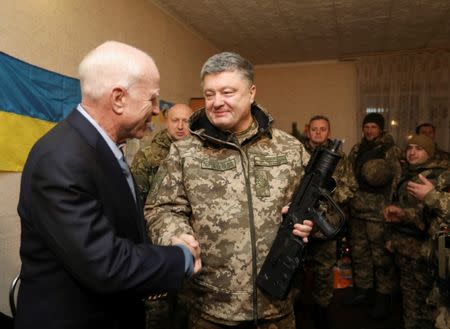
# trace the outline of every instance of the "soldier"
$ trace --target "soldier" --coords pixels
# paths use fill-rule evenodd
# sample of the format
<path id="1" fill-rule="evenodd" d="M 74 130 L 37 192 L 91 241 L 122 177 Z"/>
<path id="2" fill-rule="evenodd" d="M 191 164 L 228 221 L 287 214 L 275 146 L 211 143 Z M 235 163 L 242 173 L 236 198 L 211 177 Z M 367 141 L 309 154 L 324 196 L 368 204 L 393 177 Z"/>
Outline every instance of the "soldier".
<path id="1" fill-rule="evenodd" d="M 450 234 L 448 233 L 450 222 L 450 193 L 436 189 L 432 182 L 420 174 L 418 176 L 420 183 L 409 181 L 407 188 L 410 194 L 417 199 L 424 202 L 424 206 L 436 212 L 437 216 L 443 218 L 446 222 L 446 231 L 442 230 L 442 234 Z M 444 284 L 444 286 L 439 287 L 436 283 L 428 300 L 429 303 L 436 306 L 437 310 L 436 315 L 435 327 L 439 329 L 446 329 L 450 327 L 450 307 L 448 298 L 449 290 L 449 269 L 447 268 L 450 261 L 448 257 L 442 259 L 440 263 L 438 260 L 438 266 L 443 268 L 438 268 L 438 273 L 442 272 L 448 276 L 439 278 Z M 443 186 L 445 181 L 449 180 L 448 176 L 450 173 L 448 170 L 445 175 L 443 174 L 439 176 L 436 186 Z M 439 256 L 439 252 L 444 253 L 444 250 L 438 250 L 438 258 Z M 445 285 L 445 281 L 447 281 L 447 288 Z"/>
<path id="2" fill-rule="evenodd" d="M 401 166 L 399 160 L 401 156 L 401 151 L 394 143 L 392 136 L 384 132 L 384 117 L 378 113 L 371 113 L 366 115 L 363 121 L 363 137 L 360 143 L 354 146 L 349 155 L 349 160 L 353 166 L 353 172 L 358 183 L 358 191 L 349 203 L 350 215 L 349 224 L 352 249 L 352 263 L 354 287 L 352 296 L 345 304 L 354 304 L 369 303 L 369 290 L 374 287 L 376 291 L 375 304 L 370 315 L 375 318 L 384 318 L 388 316 L 390 311 L 390 296 L 394 288 L 395 274 L 392 256 L 385 248 L 385 233 L 383 217 L 381 211 L 391 196 L 393 188 L 397 185 L 401 174 Z"/>
<path id="3" fill-rule="evenodd" d="M 312 294 L 314 302 L 314 313 L 313 315 L 316 328 L 321 329 L 329 328 L 328 313 L 328 307 L 333 297 L 333 268 L 336 262 L 336 239 L 327 240 L 323 234 L 316 232 L 313 235 L 308 248 L 307 262 L 311 264 L 314 275 L 314 284 Z M 331 132 L 329 119 L 325 116 L 317 115 L 310 119 L 307 132 L 308 139 L 304 141 L 304 145 L 310 156 L 318 146 L 330 147 L 332 142 L 329 138 Z M 352 175 L 347 172 L 351 169 L 344 153 L 340 152 L 343 158 L 340 160 L 333 176 L 338 186 L 333 196 L 339 203 L 343 203 L 353 196 L 356 188 L 356 184 Z M 331 212 L 327 214 L 328 222 L 333 222 L 333 217 L 338 214 Z"/>
<path id="4" fill-rule="evenodd" d="M 139 150 L 136 154 L 134 158 L 130 169 L 136 182 L 138 192 L 144 204 L 156 173 L 160 164 L 166 157 L 173 142 L 184 138 L 189 135 L 188 120 L 193 111 L 190 107 L 184 104 L 176 104 L 163 113 L 167 120 L 167 128 L 162 130 L 156 134 L 152 140 L 150 145 Z M 146 327 L 149 329 L 167 329 L 184 328 L 184 323 L 186 319 L 184 303 L 175 296 L 169 296 L 168 299 L 146 300 Z"/>
<path id="5" fill-rule="evenodd" d="M 206 107 L 195 112 L 190 119 L 191 136 L 184 140 L 173 144 L 168 156 L 161 166 L 155 178 L 157 184 L 150 193 L 145 208 L 149 229 L 153 241 L 163 245 L 170 244 L 170 237 L 185 234 L 196 237 L 202 249 L 204 271 L 194 278 L 187 291 L 192 305 L 189 322 L 189 328 L 295 328 L 295 320 L 291 293 L 286 300 L 277 300 L 258 289 L 255 279 L 268 253 L 282 219 L 281 210 L 290 200 L 302 176 L 309 157 L 303 146 L 293 136 L 272 127 L 272 117 L 254 102 L 256 90 L 253 80 L 253 68 L 250 62 L 235 53 L 225 52 L 214 55 L 206 61 L 201 72 L 202 86 Z M 293 234 L 306 240 L 313 222 L 305 220 L 302 224 L 294 224 Z"/>
<path id="6" fill-rule="evenodd" d="M 403 308 L 403 316 L 405 329 L 419 328 L 423 329 L 434 328 L 430 306 L 426 302 L 434 281 L 428 260 L 431 243 L 430 237 L 434 236 L 440 229 L 443 219 L 438 217 L 433 211 L 420 202 L 409 193 L 407 187 L 409 181 L 419 181 L 419 174 L 427 178 L 436 185 L 437 190 L 447 190 L 450 185 L 450 181 L 447 168 L 447 163 L 434 158 L 435 144 L 431 139 L 424 135 L 414 135 L 408 141 L 406 152 L 406 159 L 407 163 L 403 170 L 402 177 L 398 186 L 395 199 L 396 203 L 388 206 L 383 210 L 385 221 L 389 223 L 390 238 L 385 245 L 395 256 L 395 262 L 400 271 L 400 284 L 402 292 Z"/>
<path id="7" fill-rule="evenodd" d="M 144 204 L 156 173 L 160 164 L 166 157 L 169 152 L 170 146 L 174 141 L 182 139 L 189 135 L 188 120 L 193 111 L 190 107 L 184 104 L 176 104 L 169 109 L 165 114 L 167 121 L 167 128 L 162 130 L 156 134 L 152 140 L 150 145 L 139 150 L 136 154 L 134 158 L 130 169 L 135 179 L 138 191 Z"/>
<path id="8" fill-rule="evenodd" d="M 444 160 L 449 160 L 450 156 L 449 152 L 447 152 L 439 148 L 438 147 L 436 142 L 435 141 L 436 137 L 436 134 L 435 127 L 433 124 L 426 122 L 428 123 L 423 123 L 417 126 L 415 130 L 416 134 L 422 134 L 432 139 L 436 144 L 435 146 L 436 148 L 435 156 L 437 159 Z"/>

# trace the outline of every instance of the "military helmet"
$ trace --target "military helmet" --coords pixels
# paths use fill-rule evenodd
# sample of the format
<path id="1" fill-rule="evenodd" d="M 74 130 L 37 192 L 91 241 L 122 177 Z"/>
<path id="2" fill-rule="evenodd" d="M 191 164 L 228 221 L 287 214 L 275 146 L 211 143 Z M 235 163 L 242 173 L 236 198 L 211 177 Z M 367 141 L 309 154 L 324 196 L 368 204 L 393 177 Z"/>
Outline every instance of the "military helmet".
<path id="1" fill-rule="evenodd" d="M 361 173 L 364 178 L 368 184 L 374 187 L 380 187 L 390 183 L 393 177 L 393 171 L 388 164 L 386 160 L 382 159 L 373 159 L 368 161 L 363 165 L 361 169 Z"/>

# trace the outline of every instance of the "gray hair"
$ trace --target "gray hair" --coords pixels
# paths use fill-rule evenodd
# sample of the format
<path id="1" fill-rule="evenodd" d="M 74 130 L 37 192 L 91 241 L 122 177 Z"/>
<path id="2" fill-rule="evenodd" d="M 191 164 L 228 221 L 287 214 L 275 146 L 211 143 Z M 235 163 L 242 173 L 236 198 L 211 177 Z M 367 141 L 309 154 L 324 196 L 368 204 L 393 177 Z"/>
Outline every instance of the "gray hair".
<path id="1" fill-rule="evenodd" d="M 205 76 L 209 74 L 213 74 L 228 71 L 239 71 L 252 85 L 254 82 L 254 76 L 253 67 L 251 63 L 246 59 L 236 53 L 230 52 L 223 52 L 214 55 L 208 59 L 202 67 L 200 76 L 202 83 Z"/>
<path id="2" fill-rule="evenodd" d="M 144 75 L 143 68 L 143 60 L 137 60 L 137 57 L 146 58 L 153 62 L 152 58 L 144 52 L 134 47 L 115 41 L 107 41 L 88 53 L 81 62 L 79 66 L 79 71 L 80 83 L 82 95 L 97 100 L 115 86 L 120 86 L 127 89 Z"/>

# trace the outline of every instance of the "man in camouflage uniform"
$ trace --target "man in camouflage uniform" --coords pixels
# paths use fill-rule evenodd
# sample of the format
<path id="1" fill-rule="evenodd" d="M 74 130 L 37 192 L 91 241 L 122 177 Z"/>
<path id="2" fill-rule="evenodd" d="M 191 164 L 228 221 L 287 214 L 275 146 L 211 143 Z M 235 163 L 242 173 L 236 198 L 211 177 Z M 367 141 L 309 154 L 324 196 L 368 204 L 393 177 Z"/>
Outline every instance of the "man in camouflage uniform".
<path id="1" fill-rule="evenodd" d="M 180 140 L 189 135 L 188 120 L 193 111 L 190 107 L 184 104 L 176 104 L 163 114 L 166 118 L 166 122 L 167 128 L 162 130 L 156 134 L 152 140 L 150 145 L 138 151 L 135 156 L 130 168 L 135 180 L 139 194 L 144 204 L 148 193 L 152 185 L 153 179 L 158 169 L 160 164 L 166 157 L 169 152 L 170 146 L 174 141 Z M 169 329 L 184 328 L 185 316 L 185 308 L 182 301 L 175 296 L 169 296 L 168 299 L 150 300 L 146 300 L 146 327 L 149 329 Z"/>
<path id="2" fill-rule="evenodd" d="M 435 143 L 425 135 L 414 135 L 408 141 L 406 152 L 406 165 L 403 169 L 402 177 L 398 186 L 395 199 L 396 203 L 388 206 L 384 209 L 384 218 L 389 224 L 389 240 L 386 245 L 388 249 L 395 254 L 395 262 L 400 272 L 400 284 L 402 292 L 403 308 L 403 316 L 405 329 L 424 329 L 433 328 L 431 308 L 426 302 L 432 288 L 434 279 L 430 267 L 429 258 L 432 242 L 431 238 L 439 231 L 444 219 L 440 217 L 431 209 L 420 202 L 408 192 L 408 181 L 419 182 L 419 173 L 436 185 L 437 190 L 447 190 L 450 186 L 450 175 L 448 174 L 447 163 L 433 158 L 435 151 Z"/>
<path id="3" fill-rule="evenodd" d="M 288 204 L 302 176 L 309 157 L 300 142 L 290 135 L 272 127 L 272 117 L 254 102 L 256 88 L 253 82 L 253 66 L 238 54 L 226 52 L 211 56 L 200 71 L 206 107 L 194 113 L 190 120 L 191 137 L 172 145 L 169 155 L 160 167 L 156 177 L 157 183 L 150 193 L 145 208 L 151 238 L 156 244 L 168 245 L 172 236 L 187 234 L 196 238 L 201 246 L 203 271 L 192 279 L 192 283 L 187 289 L 193 309 L 190 313 L 189 328 L 295 328 L 292 293 L 284 300 L 278 300 L 262 292 L 256 285 L 256 277 L 268 253 L 282 219 L 281 212 L 283 207 Z M 306 240 L 313 222 L 305 220 L 302 224 L 294 224 L 293 234 Z"/>
<path id="4" fill-rule="evenodd" d="M 136 183 L 139 194 L 144 204 L 156 173 L 160 164 L 166 157 L 169 152 L 170 146 L 173 142 L 184 138 L 189 135 L 188 120 L 193 111 L 190 107 L 184 104 L 175 104 L 165 114 L 167 128 L 156 133 L 149 146 L 140 149 L 136 154 L 130 168 Z"/>
<path id="5" fill-rule="evenodd" d="M 392 136 L 384 132 L 384 117 L 378 113 L 370 113 L 363 119 L 363 137 L 360 143 L 354 146 L 349 155 L 349 160 L 353 166 L 353 172 L 358 183 L 358 190 L 354 198 L 349 203 L 350 217 L 349 222 L 352 251 L 352 258 L 353 280 L 354 285 L 352 298 L 346 301 L 346 304 L 360 304 L 369 302 L 369 292 L 371 288 L 375 288 L 376 292 L 375 304 L 370 315 L 375 318 L 384 318 L 388 316 L 390 309 L 390 297 L 395 285 L 395 274 L 392 256 L 385 248 L 385 227 L 381 210 L 390 199 L 393 189 L 398 183 L 401 173 L 401 166 L 399 160 L 401 156 L 401 151 L 394 143 Z"/>
<path id="6" fill-rule="evenodd" d="M 435 142 L 436 136 L 436 130 L 434 125 L 430 123 L 426 122 L 428 123 L 423 123 L 417 126 L 415 130 L 416 134 L 421 134 L 425 135 L 430 138 Z M 444 160 L 450 160 L 450 153 L 438 148 L 437 143 L 435 145 L 436 150 L 434 155 L 437 159 Z"/>
<path id="7" fill-rule="evenodd" d="M 424 202 L 424 206 L 436 212 L 436 215 L 445 220 L 446 233 L 443 228 L 442 233 L 448 235 L 448 233 L 450 222 L 450 193 L 445 191 L 441 191 L 435 187 L 431 181 L 419 174 L 418 177 L 421 183 L 417 183 L 412 181 L 408 182 L 408 192 L 417 199 Z M 441 278 L 447 281 L 447 287 L 442 287 L 442 285 L 439 290 L 439 284 L 435 284 L 428 300 L 429 304 L 436 306 L 437 310 L 436 315 L 435 327 L 439 329 L 445 329 L 450 328 L 450 303 L 448 295 L 449 293 L 449 269 L 444 270 L 450 261 L 447 257 L 439 266 L 443 266 L 443 269 L 438 268 L 448 275 L 447 277 Z M 444 186 L 446 181 L 450 181 L 450 170 L 439 176 L 437 182 L 436 186 Z"/>
<path id="8" fill-rule="evenodd" d="M 336 243 L 336 239 L 327 239 L 320 231 L 316 232 L 313 231 L 312 238 L 308 246 L 308 252 L 306 262 L 312 265 L 312 271 L 314 275 L 314 284 L 312 294 L 314 302 L 314 313 L 313 317 L 316 328 L 321 329 L 329 328 L 328 311 L 328 307 L 333 297 L 333 267 L 335 266 L 337 249 Z M 322 146 L 329 148 L 333 144 L 329 137 L 331 132 L 329 119 L 325 116 L 321 115 L 316 115 L 311 118 L 309 122 L 307 131 L 308 139 L 302 142 L 311 156 L 316 148 Z M 340 150 L 339 152 L 342 157 L 337 166 L 333 177 L 337 183 L 337 187 L 332 197 L 341 204 L 345 202 L 352 197 L 356 189 L 356 183 L 353 175 L 349 174 L 351 168 L 344 153 Z M 337 215 L 334 211 L 327 212 L 327 218 L 330 223 L 335 224 Z"/>

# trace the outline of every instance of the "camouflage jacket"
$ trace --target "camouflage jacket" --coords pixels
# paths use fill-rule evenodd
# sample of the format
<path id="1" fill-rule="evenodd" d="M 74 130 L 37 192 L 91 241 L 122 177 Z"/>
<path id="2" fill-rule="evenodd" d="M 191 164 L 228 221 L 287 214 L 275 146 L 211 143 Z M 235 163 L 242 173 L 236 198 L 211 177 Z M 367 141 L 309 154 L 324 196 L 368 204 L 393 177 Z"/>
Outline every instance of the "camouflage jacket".
<path id="1" fill-rule="evenodd" d="M 412 258 L 416 258 L 421 255 L 427 257 L 424 241 L 435 235 L 439 230 L 444 218 L 434 209 L 429 208 L 424 202 L 420 202 L 411 195 L 407 190 L 407 184 L 409 181 L 420 182 L 417 174 L 421 174 L 434 184 L 436 191 L 448 190 L 450 186 L 450 176 L 446 162 L 432 159 L 421 165 L 415 166 L 407 165 L 405 167 L 394 198 L 397 203 L 405 212 L 406 218 L 399 223 L 393 223 L 389 225 L 392 241 L 392 245 L 396 251 Z"/>
<path id="2" fill-rule="evenodd" d="M 239 144 L 233 134 L 228 134 L 215 128 L 207 119 L 203 109 L 193 114 L 190 120 L 191 136 L 185 140 L 172 144 L 169 155 L 160 167 L 157 176 L 158 183 L 147 200 L 145 214 L 152 240 L 158 244 L 169 245 L 171 237 L 183 233 L 193 234 L 198 240 L 202 251 L 202 271 L 191 280 L 188 293 L 192 294 L 193 307 L 199 308 L 202 315 L 217 323 L 230 324 L 262 318 L 277 318 L 293 311 L 292 299 L 274 300 L 256 288 L 256 276 L 268 253 L 282 219 L 281 208 L 289 203 L 310 157 L 298 140 L 284 132 L 271 127 L 272 121 L 270 115 L 254 104 L 252 114 L 257 123 L 254 135 Z"/>
<path id="3" fill-rule="evenodd" d="M 450 190 L 445 188 L 446 182 L 450 181 L 450 169 L 438 177 L 436 187 L 435 189 L 426 194 L 424 201 L 425 206 L 433 210 L 449 224 L 450 224 Z"/>
<path id="4" fill-rule="evenodd" d="M 392 170 L 393 178 L 390 185 L 385 187 L 384 191 L 378 192 L 371 192 L 360 189 L 362 188 L 358 184 L 358 190 L 354 197 L 350 202 L 349 206 L 351 216 L 361 219 L 380 222 L 384 220 L 381 212 L 387 202 L 390 202 L 394 190 L 398 183 L 401 176 L 401 163 L 400 165 L 401 152 L 400 148 L 395 145 L 392 136 L 384 132 L 374 143 L 378 147 L 386 147 L 387 149 L 384 154 L 384 158 Z M 348 156 L 348 160 L 353 167 L 352 173 L 357 181 L 355 169 L 355 163 L 362 143 L 357 143 L 352 149 Z"/>
<path id="5" fill-rule="evenodd" d="M 156 133 L 149 146 L 146 147 L 139 150 L 134 157 L 130 168 L 136 183 L 139 194 L 144 204 L 151 187 L 154 178 L 161 162 L 165 159 L 169 152 L 172 141 L 166 129 L 164 129 L 157 133 Z"/>

